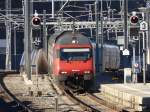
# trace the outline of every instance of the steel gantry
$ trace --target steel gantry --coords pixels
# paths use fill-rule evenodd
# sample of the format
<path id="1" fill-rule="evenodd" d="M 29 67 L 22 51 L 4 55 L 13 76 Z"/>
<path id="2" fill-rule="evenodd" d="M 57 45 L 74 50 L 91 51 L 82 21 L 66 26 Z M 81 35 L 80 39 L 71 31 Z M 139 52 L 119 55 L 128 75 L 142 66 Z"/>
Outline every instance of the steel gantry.
<path id="1" fill-rule="evenodd" d="M 95 1 L 96 0 L 33 0 L 33 2 L 48 2 L 57 1 L 55 2 L 61 1 L 59 2 L 64 1 L 71 1 L 69 2 L 76 1 L 80 1 L 78 2 L 85 1 L 89 1 L 87 2 L 91 1 Z M 102 0 L 103 1 L 111 1 L 109 0 Z M 119 0 L 114 0 L 117 1 L 121 1 Z M 97 1 L 101 1 L 101 0 L 97 0 Z"/>
<path id="2" fill-rule="evenodd" d="M 62 30 L 72 30 L 72 27 L 73 23 L 74 23 L 75 27 L 75 29 L 79 30 L 80 29 L 91 29 L 91 28 L 95 29 L 96 27 L 96 22 L 94 21 L 82 21 L 78 22 L 61 22 L 61 27 L 60 24 L 57 22 L 48 22 L 46 23 L 47 27 L 49 25 L 55 25 L 53 26 L 57 29 L 56 30 L 64 29 Z M 104 21 L 103 23 L 103 27 L 109 29 L 111 29 L 112 32 L 117 32 L 115 31 L 119 32 L 123 32 L 123 21 L 116 21 L 112 22 L 108 21 Z M 101 24 L 99 21 L 99 26 L 101 26 Z M 43 22 L 42 23 L 43 25 Z"/>

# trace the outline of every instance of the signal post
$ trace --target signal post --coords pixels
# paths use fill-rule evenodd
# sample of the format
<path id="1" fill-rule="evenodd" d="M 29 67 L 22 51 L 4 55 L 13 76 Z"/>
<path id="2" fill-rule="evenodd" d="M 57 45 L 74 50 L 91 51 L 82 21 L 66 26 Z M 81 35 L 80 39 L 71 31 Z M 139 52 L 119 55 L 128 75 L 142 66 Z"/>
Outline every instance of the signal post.
<path id="1" fill-rule="evenodd" d="M 30 83 L 31 79 L 31 66 L 30 68 L 31 62 L 30 64 L 31 60 L 31 53 L 30 38 L 31 27 L 30 22 L 31 21 L 30 14 L 30 0 L 24 0 L 24 8 L 25 14 L 24 15 L 25 19 L 24 26 L 25 26 L 24 30 L 24 34 L 25 42 L 24 41 L 25 48 L 24 46 L 25 50 L 24 49 L 25 53 L 25 69 L 27 76 L 27 77 Z"/>
<path id="2" fill-rule="evenodd" d="M 132 12 L 132 16 L 130 18 L 130 40 L 133 50 L 132 48 L 133 53 L 132 58 L 132 81 L 133 83 L 137 83 L 137 75 L 139 72 L 137 65 L 141 64 L 139 63 L 141 62 L 137 63 L 135 59 L 135 54 L 136 48 L 135 50 L 136 46 L 136 41 L 139 40 L 139 19 L 137 15 L 136 16 L 136 12 Z"/>
<path id="3" fill-rule="evenodd" d="M 32 27 L 32 37 L 33 43 L 35 48 L 39 48 L 41 41 L 41 19 L 38 15 L 37 11 L 35 10 L 34 16 L 33 16 L 31 21 Z"/>
<path id="4" fill-rule="evenodd" d="M 148 31 L 148 25 L 146 21 L 143 20 L 142 22 L 140 23 L 140 29 L 142 31 L 142 36 L 143 36 L 143 83 L 144 83 L 144 86 L 146 84 L 146 72 L 145 71 L 146 71 L 146 63 L 145 63 L 146 62 L 145 33 L 146 33 L 146 35 L 148 35 L 148 33 L 146 33 Z M 147 41 L 148 41 L 148 40 Z"/>

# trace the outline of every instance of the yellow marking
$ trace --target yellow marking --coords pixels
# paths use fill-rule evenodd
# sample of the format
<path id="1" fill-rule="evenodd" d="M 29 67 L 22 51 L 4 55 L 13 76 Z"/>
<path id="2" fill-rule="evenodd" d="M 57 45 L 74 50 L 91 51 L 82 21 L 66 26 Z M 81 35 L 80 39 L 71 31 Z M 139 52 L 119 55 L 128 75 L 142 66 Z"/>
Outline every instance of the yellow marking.
<path id="1" fill-rule="evenodd" d="M 118 80 L 120 78 L 116 77 L 112 77 L 112 80 Z"/>

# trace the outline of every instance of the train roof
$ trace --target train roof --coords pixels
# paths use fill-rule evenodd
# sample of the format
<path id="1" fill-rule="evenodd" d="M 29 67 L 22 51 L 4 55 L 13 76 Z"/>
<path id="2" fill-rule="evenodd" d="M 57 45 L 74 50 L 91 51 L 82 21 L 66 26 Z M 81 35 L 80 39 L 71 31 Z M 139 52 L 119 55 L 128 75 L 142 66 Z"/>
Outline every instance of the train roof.
<path id="1" fill-rule="evenodd" d="M 71 31 L 60 31 L 62 32 L 57 32 L 52 35 L 49 40 L 50 43 L 54 43 L 63 44 L 61 45 L 65 44 L 69 44 L 73 42 L 73 40 L 76 40 L 77 43 L 82 44 L 91 44 L 90 39 L 85 36 L 82 34 L 78 32 L 74 32 L 74 33 Z"/>

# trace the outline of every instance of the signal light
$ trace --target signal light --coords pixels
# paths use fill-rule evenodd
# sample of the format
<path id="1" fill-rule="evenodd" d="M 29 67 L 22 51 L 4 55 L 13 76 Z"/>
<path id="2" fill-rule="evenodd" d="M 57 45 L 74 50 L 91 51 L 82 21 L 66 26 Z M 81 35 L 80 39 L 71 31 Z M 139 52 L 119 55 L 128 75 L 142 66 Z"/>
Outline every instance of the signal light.
<path id="1" fill-rule="evenodd" d="M 35 26 L 39 26 L 41 24 L 41 20 L 38 16 L 34 16 L 32 19 L 32 25 Z"/>
<path id="2" fill-rule="evenodd" d="M 130 19 L 131 24 L 137 24 L 139 20 L 137 16 L 131 16 Z"/>
<path id="3" fill-rule="evenodd" d="M 135 68 L 138 68 L 139 66 L 138 62 L 137 64 L 136 62 L 134 65 Z"/>

